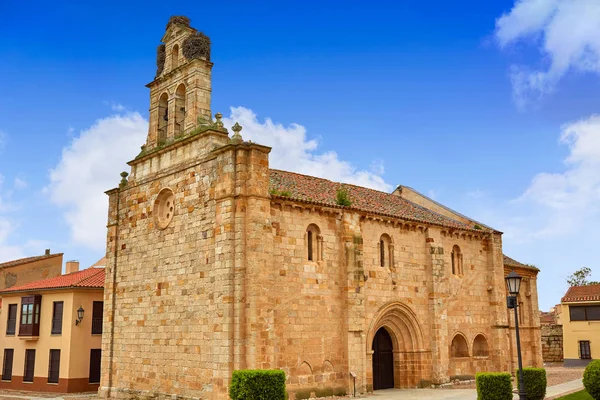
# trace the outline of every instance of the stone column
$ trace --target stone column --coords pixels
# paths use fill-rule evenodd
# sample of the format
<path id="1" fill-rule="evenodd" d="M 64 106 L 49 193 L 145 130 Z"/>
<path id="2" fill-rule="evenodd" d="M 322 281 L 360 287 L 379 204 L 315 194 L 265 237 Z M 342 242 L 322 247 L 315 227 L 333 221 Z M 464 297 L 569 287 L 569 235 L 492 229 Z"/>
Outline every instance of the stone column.
<path id="1" fill-rule="evenodd" d="M 491 357 L 494 371 L 511 371 L 511 342 L 509 330 L 509 323 L 506 302 L 506 293 L 504 275 L 504 261 L 502 249 L 502 239 L 500 233 L 492 233 L 489 237 L 485 239 L 485 244 L 488 255 L 488 286 L 490 318 L 490 324 L 492 328 L 492 337 L 489 344 L 491 351 Z"/>
<path id="2" fill-rule="evenodd" d="M 117 258 L 118 222 L 118 218 L 119 198 L 120 194 L 118 189 L 113 189 L 105 193 L 109 196 L 109 205 L 107 229 L 107 239 L 104 294 L 104 307 L 105 311 L 103 317 L 102 353 L 103 355 L 101 362 L 101 380 L 99 388 L 99 396 L 106 398 L 111 396 L 111 390 L 114 385 L 113 381 L 114 375 L 114 368 L 116 364 L 114 354 L 115 347 L 114 340 L 114 318 L 116 303 L 115 293 L 116 285 L 115 278 Z"/>
<path id="3" fill-rule="evenodd" d="M 444 250 L 439 228 L 429 227 L 426 232 L 426 240 L 429 265 L 431 273 L 429 300 L 429 307 L 431 328 L 432 381 L 437 384 L 445 383 L 449 381 L 448 371 L 449 359 L 448 324 L 447 317 L 448 279 L 446 276 L 446 268 L 444 260 Z"/>
<path id="4" fill-rule="evenodd" d="M 369 368 L 366 364 L 370 357 L 366 354 L 368 346 L 365 342 L 367 333 L 365 329 L 365 277 L 363 255 L 363 239 L 358 215 L 348 214 L 343 213 L 341 216 L 342 220 L 340 237 L 342 241 L 341 247 L 344 253 L 343 260 L 347 277 L 346 300 L 347 344 L 348 360 L 348 382 L 349 394 L 354 390 L 354 379 L 349 375 L 353 372 L 356 376 L 356 393 L 364 393 L 372 390 L 372 377 L 368 373 Z"/>

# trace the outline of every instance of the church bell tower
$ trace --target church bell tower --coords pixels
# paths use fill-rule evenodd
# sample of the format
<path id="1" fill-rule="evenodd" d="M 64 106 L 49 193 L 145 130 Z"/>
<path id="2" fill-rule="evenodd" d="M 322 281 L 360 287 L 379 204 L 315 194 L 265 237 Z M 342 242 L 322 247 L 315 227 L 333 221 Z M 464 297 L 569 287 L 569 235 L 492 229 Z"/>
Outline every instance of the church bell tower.
<path id="1" fill-rule="evenodd" d="M 213 65 L 210 61 L 210 38 L 191 27 L 189 18 L 182 16 L 172 16 L 166 27 L 166 31 L 157 50 L 157 70 L 155 79 L 146 85 L 150 90 L 149 131 L 144 151 L 151 151 L 177 139 L 185 134 L 204 121 L 211 121 L 210 105 L 211 99 L 211 70 Z"/>

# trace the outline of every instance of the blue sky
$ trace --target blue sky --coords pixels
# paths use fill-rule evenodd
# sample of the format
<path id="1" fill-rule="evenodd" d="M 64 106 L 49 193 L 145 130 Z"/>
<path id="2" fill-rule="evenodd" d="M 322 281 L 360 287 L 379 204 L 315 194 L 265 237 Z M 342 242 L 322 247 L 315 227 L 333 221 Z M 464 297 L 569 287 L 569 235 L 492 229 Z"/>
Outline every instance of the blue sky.
<path id="1" fill-rule="evenodd" d="M 600 6 L 589 0 L 487 1 L 266 2 L 222 2 L 103 2 L 102 8 L 69 1 L 61 4 L 4 2 L 0 19 L 0 157 L 0 261 L 38 254 L 48 247 L 88 266 L 102 256 L 106 199 L 102 192 L 118 184 L 118 174 L 136 154 L 145 137 L 149 92 L 144 86 L 155 77 L 155 51 L 170 15 L 189 15 L 193 26 L 211 36 L 213 69 L 212 109 L 244 123 L 243 137 L 275 146 L 271 165 L 388 190 L 399 184 L 410 186 L 459 211 L 503 231 L 505 254 L 540 267 L 540 308 L 547 309 L 558 302 L 566 289 L 564 278 L 582 265 L 592 268 L 598 281 L 600 272 L 594 257 L 599 230 L 600 164 L 600 121 L 593 116 L 600 111 L 600 42 Z"/>

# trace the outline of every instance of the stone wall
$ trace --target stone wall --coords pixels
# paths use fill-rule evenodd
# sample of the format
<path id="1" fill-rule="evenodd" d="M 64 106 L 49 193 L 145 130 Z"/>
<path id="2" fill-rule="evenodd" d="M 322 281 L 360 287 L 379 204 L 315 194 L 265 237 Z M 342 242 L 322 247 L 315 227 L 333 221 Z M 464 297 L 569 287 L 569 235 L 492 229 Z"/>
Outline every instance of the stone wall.
<path id="1" fill-rule="evenodd" d="M 549 324 L 551 325 L 541 325 L 542 349 L 542 355 L 544 363 L 559 362 L 563 362 L 563 329 L 562 325 Z"/>

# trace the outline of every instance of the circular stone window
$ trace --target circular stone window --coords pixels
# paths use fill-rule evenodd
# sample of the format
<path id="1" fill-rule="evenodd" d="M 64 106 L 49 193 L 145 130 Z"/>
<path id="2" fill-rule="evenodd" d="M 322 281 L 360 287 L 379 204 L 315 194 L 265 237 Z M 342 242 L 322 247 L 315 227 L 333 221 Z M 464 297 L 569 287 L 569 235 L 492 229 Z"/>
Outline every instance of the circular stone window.
<path id="1" fill-rule="evenodd" d="M 158 229 L 164 229 L 168 226 L 171 221 L 173 217 L 174 211 L 174 194 L 172 190 L 168 188 L 163 188 L 159 193 L 155 201 L 154 206 L 154 211 L 155 219 Z"/>

